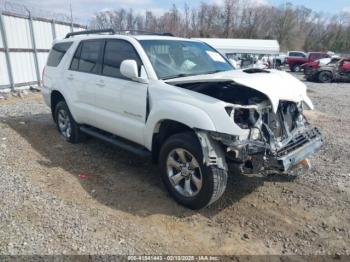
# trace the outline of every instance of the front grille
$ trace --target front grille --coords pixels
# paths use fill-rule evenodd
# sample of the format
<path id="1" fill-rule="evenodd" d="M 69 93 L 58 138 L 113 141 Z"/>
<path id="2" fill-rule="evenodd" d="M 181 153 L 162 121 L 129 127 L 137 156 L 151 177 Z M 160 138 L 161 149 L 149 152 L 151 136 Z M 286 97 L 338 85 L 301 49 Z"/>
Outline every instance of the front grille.
<path id="1" fill-rule="evenodd" d="M 321 136 L 321 135 L 320 131 L 316 128 L 312 128 L 314 129 L 309 129 L 306 131 L 294 137 L 287 145 L 277 152 L 277 156 L 280 157 L 281 157 L 288 154 L 293 151 L 301 147 L 311 141 Z"/>

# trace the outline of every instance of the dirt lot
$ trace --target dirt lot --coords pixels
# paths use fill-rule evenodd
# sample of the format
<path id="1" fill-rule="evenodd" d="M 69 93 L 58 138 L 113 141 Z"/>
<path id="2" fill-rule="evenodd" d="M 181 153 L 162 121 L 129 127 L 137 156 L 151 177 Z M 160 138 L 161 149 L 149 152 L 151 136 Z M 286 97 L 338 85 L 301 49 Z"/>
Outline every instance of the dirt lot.
<path id="1" fill-rule="evenodd" d="M 326 142 L 324 147 L 312 160 L 313 168 L 311 172 L 295 179 L 283 176 L 244 176 L 231 173 L 227 190 L 221 201 L 199 212 L 190 211 L 178 205 L 169 197 L 160 181 L 158 169 L 147 160 L 139 158 L 94 139 L 78 145 L 71 145 L 63 141 L 56 130 L 49 111 L 43 103 L 40 94 L 31 94 L 23 98 L 11 98 L 0 102 L 0 254 L 213 254 L 350 254 L 350 84 L 324 84 L 308 83 L 310 95 L 317 109 L 307 114 L 310 121 L 322 130 Z"/>

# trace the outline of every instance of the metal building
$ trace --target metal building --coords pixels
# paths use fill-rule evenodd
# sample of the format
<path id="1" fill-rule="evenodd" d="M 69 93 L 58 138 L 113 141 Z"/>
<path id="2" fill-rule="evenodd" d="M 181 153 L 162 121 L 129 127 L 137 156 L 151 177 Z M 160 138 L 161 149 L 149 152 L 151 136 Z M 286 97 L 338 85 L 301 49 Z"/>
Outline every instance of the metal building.
<path id="1" fill-rule="evenodd" d="M 53 40 L 63 38 L 68 33 L 74 31 L 86 30 L 86 26 L 67 22 L 60 21 L 39 17 L 32 16 L 30 12 L 26 15 L 5 11 L 1 10 L 0 17 L 0 91 L 23 88 L 27 87 L 40 85 L 42 71 L 52 44 Z"/>

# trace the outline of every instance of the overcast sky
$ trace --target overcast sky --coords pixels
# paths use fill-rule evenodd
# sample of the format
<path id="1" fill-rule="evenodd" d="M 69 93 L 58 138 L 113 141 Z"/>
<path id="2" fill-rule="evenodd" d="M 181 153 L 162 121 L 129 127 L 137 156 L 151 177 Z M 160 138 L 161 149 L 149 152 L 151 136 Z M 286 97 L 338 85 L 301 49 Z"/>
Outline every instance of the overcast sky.
<path id="1" fill-rule="evenodd" d="M 225 0 L 172 0 L 174 1 L 168 0 L 71 0 L 74 17 L 80 22 L 87 23 L 94 13 L 102 10 L 124 8 L 132 8 L 142 12 L 146 10 L 151 10 L 160 15 L 165 10 L 172 6 L 175 3 L 179 8 L 183 7 L 184 3 L 188 3 L 189 6 L 194 7 L 198 6 L 202 2 L 212 2 L 221 3 Z M 317 11 L 321 11 L 327 13 L 335 13 L 344 10 L 350 11 L 350 0 L 291 0 L 287 1 L 297 5 L 303 5 Z M 17 2 L 33 6 L 53 12 L 69 14 L 69 4 L 70 0 L 22 0 Z M 251 0 L 261 3 L 265 3 L 275 5 L 280 5 L 285 3 L 285 0 Z M 7 0 L 8 2 L 12 2 L 11 0 Z"/>

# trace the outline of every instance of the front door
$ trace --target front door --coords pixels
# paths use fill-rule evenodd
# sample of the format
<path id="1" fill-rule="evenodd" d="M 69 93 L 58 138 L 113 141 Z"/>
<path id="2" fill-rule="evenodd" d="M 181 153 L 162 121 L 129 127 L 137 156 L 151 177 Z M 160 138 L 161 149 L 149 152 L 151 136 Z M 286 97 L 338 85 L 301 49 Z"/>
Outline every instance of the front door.
<path id="1" fill-rule="evenodd" d="M 145 125 L 146 113 L 146 105 L 148 85 L 125 78 L 120 72 L 120 65 L 122 61 L 129 59 L 135 60 L 139 67 L 139 71 L 141 71 L 142 63 L 135 49 L 132 44 L 125 40 L 115 39 L 105 41 L 104 53 L 102 63 L 101 75 L 96 82 L 95 100 L 97 119 L 99 128 L 143 145 L 144 144 L 143 131 Z"/>

